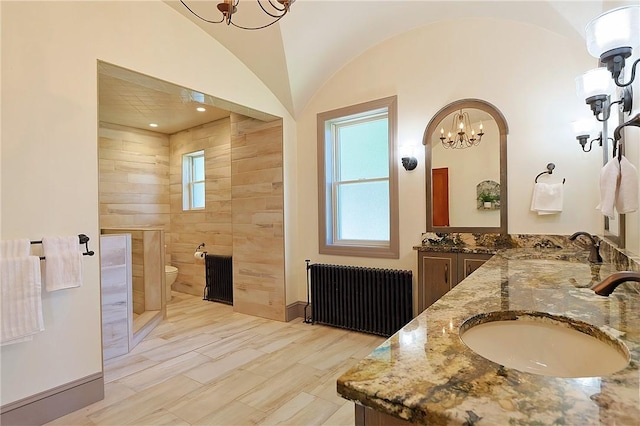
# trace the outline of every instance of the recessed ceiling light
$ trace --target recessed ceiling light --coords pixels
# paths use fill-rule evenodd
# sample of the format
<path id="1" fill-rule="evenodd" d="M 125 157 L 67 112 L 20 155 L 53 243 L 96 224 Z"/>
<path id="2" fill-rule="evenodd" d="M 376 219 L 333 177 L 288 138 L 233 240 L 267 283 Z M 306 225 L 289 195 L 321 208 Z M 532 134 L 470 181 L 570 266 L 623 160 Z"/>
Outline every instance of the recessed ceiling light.
<path id="1" fill-rule="evenodd" d="M 158 127 L 158 124 L 154 123 L 150 123 L 149 125 L 150 127 L 154 127 L 154 128 Z"/>
<path id="2" fill-rule="evenodd" d="M 203 112 L 207 110 L 203 107 L 197 107 L 196 110 L 200 112 Z"/>

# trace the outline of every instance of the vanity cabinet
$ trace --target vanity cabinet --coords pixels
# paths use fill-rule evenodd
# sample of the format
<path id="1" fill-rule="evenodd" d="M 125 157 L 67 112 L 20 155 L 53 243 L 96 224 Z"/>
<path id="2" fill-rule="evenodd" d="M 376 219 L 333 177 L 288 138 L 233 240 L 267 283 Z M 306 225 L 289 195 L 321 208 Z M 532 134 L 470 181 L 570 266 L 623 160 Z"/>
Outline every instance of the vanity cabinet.
<path id="1" fill-rule="evenodd" d="M 483 264 L 492 257 L 492 254 L 457 253 L 441 252 L 428 252 L 420 251 L 418 254 L 418 312 L 421 312 L 435 302 Z"/>

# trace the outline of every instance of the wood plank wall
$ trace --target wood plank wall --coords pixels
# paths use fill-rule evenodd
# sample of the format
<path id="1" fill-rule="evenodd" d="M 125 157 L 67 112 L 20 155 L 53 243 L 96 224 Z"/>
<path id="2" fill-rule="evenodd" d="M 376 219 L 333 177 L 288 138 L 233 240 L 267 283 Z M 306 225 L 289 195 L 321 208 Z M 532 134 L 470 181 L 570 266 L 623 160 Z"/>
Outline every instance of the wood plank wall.
<path id="1" fill-rule="evenodd" d="M 167 233 L 170 228 L 169 177 L 169 137 L 163 134 L 110 124 L 101 123 L 99 129 L 99 182 L 100 228 L 124 227 L 155 226 L 163 227 Z"/>
<path id="2" fill-rule="evenodd" d="M 212 254 L 232 255 L 234 260 L 234 311 L 282 321 L 286 320 L 284 248 L 283 142 L 282 119 L 267 123 L 233 113 L 230 117 L 167 136 L 157 133 L 101 123 L 99 140 L 100 162 L 100 224 L 101 228 L 120 227 L 160 226 L 165 229 L 166 263 L 178 267 L 179 274 L 173 290 L 202 296 L 205 284 L 204 262 L 194 259 L 193 254 L 197 245 L 204 242 L 206 251 Z M 182 154 L 205 150 L 206 199 L 204 211 L 182 211 Z"/>
<path id="3" fill-rule="evenodd" d="M 106 123 L 100 123 L 99 132 L 99 190 L 100 228 L 119 228 L 162 227 L 166 232 L 170 230 L 169 179 L 169 137 L 159 133 Z M 145 298 L 142 233 L 132 233 L 133 309 L 134 313 L 141 314 L 145 311 Z"/>
<path id="4" fill-rule="evenodd" d="M 284 246 L 283 161 L 283 143 L 282 120 L 267 123 L 236 114 L 231 114 L 231 155 L 232 159 L 231 176 L 231 186 L 233 205 L 233 229 L 234 311 L 281 321 L 286 321 Z"/>
<path id="5" fill-rule="evenodd" d="M 170 237 L 172 264 L 179 269 L 179 275 L 172 288 L 177 291 L 202 296 L 205 284 L 205 272 L 204 261 L 196 260 L 193 255 L 197 246 L 201 243 L 205 243 L 204 249 L 210 254 L 232 255 L 231 192 L 230 118 L 226 118 L 171 135 L 170 144 L 171 233 Z M 183 211 L 182 194 L 182 155 L 200 150 L 205 150 L 205 189 L 206 193 L 205 210 Z"/>

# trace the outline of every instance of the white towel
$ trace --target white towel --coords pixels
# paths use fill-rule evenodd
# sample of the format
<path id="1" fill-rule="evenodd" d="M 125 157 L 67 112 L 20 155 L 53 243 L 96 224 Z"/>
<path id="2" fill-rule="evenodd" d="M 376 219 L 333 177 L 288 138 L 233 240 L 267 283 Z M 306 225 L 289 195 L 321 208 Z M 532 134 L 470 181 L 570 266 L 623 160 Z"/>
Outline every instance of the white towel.
<path id="1" fill-rule="evenodd" d="M 620 161 L 620 177 L 615 206 L 619 214 L 631 213 L 637 211 L 639 207 L 639 192 L 638 173 L 634 165 L 631 163 L 623 156 Z"/>
<path id="2" fill-rule="evenodd" d="M 82 254 L 79 249 L 79 241 L 77 236 L 71 236 L 69 237 L 47 237 L 43 238 L 43 253 L 45 257 L 45 282 L 47 291 L 53 291 L 75 287 L 79 287 L 82 283 Z"/>
<path id="3" fill-rule="evenodd" d="M 44 330 L 42 310 L 41 291 L 40 259 L 36 256 L 25 256 L 0 259 L 0 284 L 1 294 L 0 298 L 1 316 L 0 345 L 6 345 L 31 340 L 34 333 Z"/>
<path id="4" fill-rule="evenodd" d="M 540 215 L 556 214 L 562 212 L 563 206 L 563 183 L 548 184 L 546 183 L 539 182 L 534 185 L 533 197 L 532 197 L 531 210 L 536 212 Z"/>
<path id="5" fill-rule="evenodd" d="M 613 158 L 601 169 L 600 176 L 600 202 L 596 208 L 604 215 L 612 219 L 614 218 L 614 209 L 616 202 L 617 195 L 620 176 L 620 164 L 617 158 Z"/>
<path id="6" fill-rule="evenodd" d="M 4 258 L 23 257 L 29 256 L 30 252 L 30 241 L 27 239 L 17 239 L 13 240 L 4 240 L 0 241 L 0 258 Z"/>

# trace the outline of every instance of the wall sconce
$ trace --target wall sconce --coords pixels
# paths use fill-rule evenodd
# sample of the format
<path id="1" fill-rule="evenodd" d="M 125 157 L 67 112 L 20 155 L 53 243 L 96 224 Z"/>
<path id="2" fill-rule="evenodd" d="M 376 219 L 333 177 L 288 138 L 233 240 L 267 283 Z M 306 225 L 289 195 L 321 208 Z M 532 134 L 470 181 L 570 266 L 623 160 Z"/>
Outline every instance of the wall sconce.
<path id="1" fill-rule="evenodd" d="M 600 147 L 602 145 L 602 132 L 599 132 L 599 137 L 589 141 L 590 135 L 594 129 L 593 125 L 591 120 L 580 120 L 572 122 L 572 125 L 574 133 L 584 152 L 590 152 L 592 148 L 593 142 L 598 142 Z M 590 148 L 586 149 L 586 144 L 589 143 L 589 147 Z"/>
<path id="2" fill-rule="evenodd" d="M 402 164 L 405 169 L 405 170 L 409 171 L 413 170 L 417 167 L 418 163 L 418 161 L 416 157 L 410 156 L 412 157 L 405 157 L 401 158 Z"/>
<path id="3" fill-rule="evenodd" d="M 405 170 L 410 171 L 415 169 L 418 165 L 418 161 L 416 157 L 417 149 L 418 149 L 414 141 L 407 141 L 399 146 L 398 152 L 401 159 L 401 163 Z"/>
<path id="4" fill-rule="evenodd" d="M 611 107 L 616 104 L 621 104 L 623 112 L 629 113 L 632 109 L 632 96 L 631 87 L 625 87 L 619 100 L 614 102 L 610 102 L 610 96 L 614 91 L 615 87 L 610 79 L 608 71 L 603 67 L 590 70 L 576 78 L 576 89 L 578 96 L 588 104 L 597 120 L 602 122 L 607 121 L 610 117 Z"/>
<path id="5" fill-rule="evenodd" d="M 633 48 L 640 48 L 640 5 L 631 5 L 610 10 L 596 17 L 588 23 L 585 30 L 586 34 L 587 49 L 591 55 L 599 59 L 606 67 L 617 86 L 622 87 L 628 86 L 634 81 L 636 68 L 640 60 L 636 60 L 631 67 L 631 77 L 627 83 L 620 82 L 619 78 L 625 66 L 625 60 L 631 56 Z"/>
<path id="6" fill-rule="evenodd" d="M 580 135 L 576 136 L 576 138 L 582 147 L 583 152 L 589 152 L 591 151 L 593 142 L 598 141 L 600 147 L 601 145 L 602 147 L 602 132 L 599 132 L 599 137 L 591 140 L 590 142 L 589 140 L 589 149 L 585 149 L 585 147 L 587 143 L 590 136 L 591 135 Z"/>

